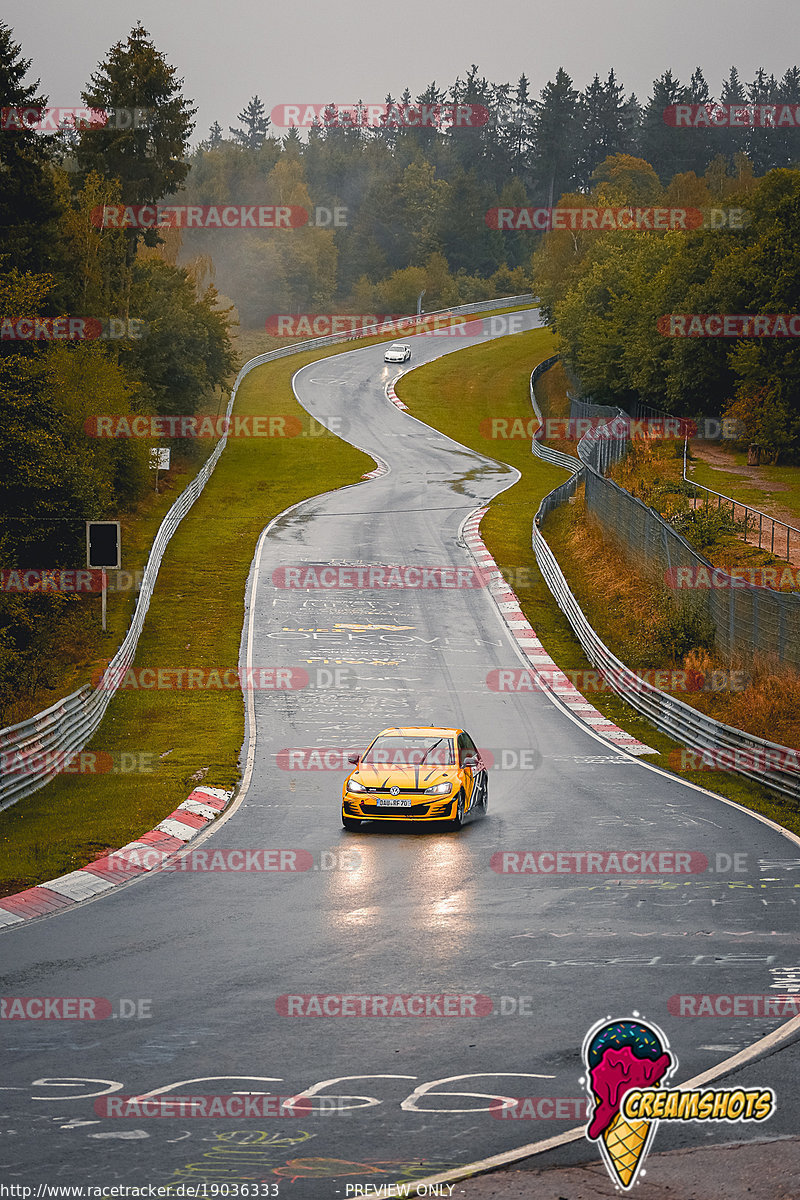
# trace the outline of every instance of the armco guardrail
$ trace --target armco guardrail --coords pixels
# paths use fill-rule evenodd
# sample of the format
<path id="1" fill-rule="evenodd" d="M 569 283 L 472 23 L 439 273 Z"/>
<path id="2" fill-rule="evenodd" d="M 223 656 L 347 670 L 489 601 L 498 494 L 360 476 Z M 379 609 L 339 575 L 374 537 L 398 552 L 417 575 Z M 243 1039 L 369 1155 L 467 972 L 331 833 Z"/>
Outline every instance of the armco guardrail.
<path id="1" fill-rule="evenodd" d="M 619 409 L 578 400 L 570 392 L 571 419 L 605 420 L 605 424 L 592 427 L 579 442 L 576 453 L 586 470 L 544 499 L 541 517 L 559 505 L 584 482 L 586 507 L 616 539 L 624 544 L 644 569 L 655 576 L 673 581 L 675 603 L 690 605 L 704 614 L 713 628 L 716 646 L 730 660 L 756 653 L 777 659 L 780 663 L 800 672 L 800 594 L 749 584 L 716 567 L 655 510 L 605 476 L 607 471 L 627 454 L 630 443 L 631 418 Z M 535 453 L 573 472 L 578 460 L 534 444 Z M 713 587 L 677 587 L 677 580 L 714 579 Z M 531 390 L 532 400 L 540 424 L 543 419 Z M 674 419 L 660 413 L 658 419 Z"/>
<path id="2" fill-rule="evenodd" d="M 559 361 L 559 355 L 554 355 L 540 363 L 532 372 L 530 380 L 530 399 L 536 417 L 539 423 L 539 427 L 534 434 L 532 445 L 532 450 L 535 455 L 543 460 L 572 472 L 573 474 L 581 470 L 581 465 L 580 461 L 571 456 L 551 448 L 542 444 L 545 421 L 535 397 L 535 386 L 540 377 Z"/>
<path id="3" fill-rule="evenodd" d="M 663 732 L 684 745 L 709 755 L 709 764 L 715 763 L 796 799 L 800 799 L 800 751 L 765 740 L 717 721 L 689 705 L 647 683 L 612 653 L 589 623 L 570 589 L 555 557 L 539 527 L 546 513 L 566 500 L 566 488 L 576 489 L 586 469 L 574 458 L 565 469 L 575 472 L 571 479 L 544 498 L 533 522 L 532 545 L 542 575 L 579 641 L 589 662 L 600 671 L 610 688 Z M 534 409 L 541 424 L 542 417 L 534 398 Z M 536 380 L 531 376 L 531 395 Z"/>
<path id="4" fill-rule="evenodd" d="M 705 615 L 713 628 L 717 648 L 729 661 L 755 653 L 774 658 L 781 664 L 800 672 L 800 594 L 748 583 L 715 566 L 658 512 L 605 476 L 607 471 L 627 454 L 630 443 L 630 418 L 620 411 L 597 405 L 596 417 L 604 418 L 616 411 L 614 419 L 589 431 L 578 444 L 577 454 L 586 467 L 586 508 L 619 540 L 648 572 L 670 582 L 677 605 L 690 605 Z M 679 579 L 699 579 L 713 579 L 713 587 L 676 586 Z M 592 416 L 592 406 L 583 402 L 581 413 Z"/>
<path id="5" fill-rule="evenodd" d="M 221 439 L 195 478 L 169 509 L 158 530 L 144 571 L 136 607 L 126 636 L 96 687 L 86 685 L 31 718 L 0 731 L 0 811 L 37 791 L 65 769 L 70 760 L 83 749 L 98 729 L 108 706 L 132 662 L 153 592 L 165 549 L 178 526 L 203 490 L 227 443 L 227 432 Z M 249 360 L 236 376 L 225 416 L 230 419 L 239 385 L 252 369 L 278 358 L 367 336 L 379 331 L 379 326 L 368 326 L 356 331 L 312 339 L 273 350 Z M 437 311 L 467 314 L 514 306 L 534 301 L 531 293 Z"/>

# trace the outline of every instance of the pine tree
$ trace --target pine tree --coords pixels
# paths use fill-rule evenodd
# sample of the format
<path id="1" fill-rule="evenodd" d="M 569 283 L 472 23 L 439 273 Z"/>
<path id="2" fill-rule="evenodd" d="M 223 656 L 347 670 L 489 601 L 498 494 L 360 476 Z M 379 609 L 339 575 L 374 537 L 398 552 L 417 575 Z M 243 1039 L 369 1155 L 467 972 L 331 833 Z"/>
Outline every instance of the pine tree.
<path id="1" fill-rule="evenodd" d="M 152 42 L 147 32 L 140 23 L 130 33 L 125 43 L 119 42 L 110 50 L 106 61 L 100 64 L 81 96 L 89 107 L 105 110 L 144 110 L 144 119 L 135 127 L 117 129 L 112 125 L 81 131 L 77 151 L 78 165 L 85 178 L 93 169 L 108 179 L 120 179 L 124 204 L 152 203 L 179 190 L 183 185 L 190 168 L 187 156 L 189 138 L 194 127 L 193 115 L 197 110 L 180 94 L 183 82 Z"/>
<path id="2" fill-rule="evenodd" d="M 406 153 L 410 154 L 412 146 L 417 147 L 429 156 L 440 135 L 436 121 L 405 131 L 404 137 L 406 149 Z M 424 108 L 435 113 L 440 113 L 447 93 L 433 81 L 416 97 L 415 106 L 421 110 Z"/>
<path id="3" fill-rule="evenodd" d="M 391 93 L 387 93 L 384 100 L 385 112 L 381 119 L 380 126 L 373 128 L 373 139 L 393 150 L 397 140 L 398 128 L 397 122 L 391 119 L 391 114 L 395 111 L 398 103 Z"/>
<path id="4" fill-rule="evenodd" d="M 540 205 L 552 206 L 563 193 L 570 191 L 577 185 L 576 162 L 580 146 L 582 111 L 579 92 L 574 88 L 570 76 L 560 67 L 555 78 L 543 88 L 533 116 L 533 176 L 539 191 L 537 200 Z"/>
<path id="5" fill-rule="evenodd" d="M 580 95 L 583 114 L 583 129 L 576 165 L 579 184 L 584 188 L 588 187 L 592 173 L 596 166 L 608 156 L 619 153 L 628 153 L 632 143 L 630 111 L 623 98 L 624 88 L 617 81 L 613 68 L 603 85 L 596 74 L 593 83 Z"/>
<path id="6" fill-rule="evenodd" d="M 776 129 L 756 124 L 748 130 L 747 145 L 747 153 L 753 165 L 754 172 L 760 176 L 775 167 L 786 165 L 782 160 L 781 147 L 775 137 Z M 746 88 L 747 99 L 750 104 L 757 107 L 774 105 L 778 99 L 779 86 L 773 74 L 768 77 L 764 68 L 759 68 L 753 80 Z"/>
<path id="7" fill-rule="evenodd" d="M 719 147 L 715 131 L 702 126 L 683 129 L 684 147 L 682 172 L 694 171 L 698 176 L 703 174 L 719 151 Z M 685 103 L 713 107 L 713 101 L 708 84 L 699 65 L 692 74 L 685 98 Z"/>
<path id="8" fill-rule="evenodd" d="M 510 84 L 495 86 L 491 114 L 489 137 L 497 170 L 493 174 L 493 182 L 497 188 L 501 188 L 509 176 L 522 178 L 529 182 L 534 132 L 535 103 L 530 94 L 528 78 L 523 74 L 519 79 L 513 92 Z"/>
<path id="9" fill-rule="evenodd" d="M 0 261 L 5 269 L 12 267 L 39 272 L 52 267 L 58 205 L 48 165 L 52 144 L 51 138 L 26 128 L 6 128 L 0 132 L 0 227 L 3 231 Z M 28 85 L 23 82 L 32 62 L 21 57 L 21 47 L 13 41 L 12 29 L 0 22 L 0 94 L 3 106 L 9 108 L 44 108 L 47 98 L 38 93 L 40 80 Z"/>
<path id="10" fill-rule="evenodd" d="M 518 81 L 514 97 L 515 110 L 514 114 L 513 139 L 513 151 L 515 159 L 521 164 L 527 163 L 533 146 L 534 128 L 534 119 L 536 108 L 535 101 L 530 93 L 530 86 L 527 77 L 523 74 Z"/>
<path id="11" fill-rule="evenodd" d="M 724 155 L 731 163 L 736 153 L 747 153 L 749 146 L 749 135 L 746 127 L 737 127 L 731 128 L 726 125 L 716 130 L 718 145 L 718 151 Z M 733 116 L 733 107 L 746 105 L 747 99 L 744 87 L 740 79 L 737 67 L 731 66 L 728 77 L 723 81 L 721 96 L 721 104 L 728 107 L 728 112 Z"/>
<path id="12" fill-rule="evenodd" d="M 291 127 L 281 140 L 281 142 L 284 152 L 291 157 L 298 157 L 302 154 L 303 148 L 303 142 L 296 127 Z"/>
<path id="13" fill-rule="evenodd" d="M 775 153 L 781 166 L 800 166 L 800 129 L 795 126 L 782 126 L 772 134 L 777 148 Z M 800 105 L 800 68 L 795 66 L 787 69 L 778 86 L 776 102 L 781 105 Z"/>
<path id="14" fill-rule="evenodd" d="M 253 150 L 259 149 L 267 139 L 271 119 L 267 116 L 263 101 L 257 96 L 253 96 L 246 106 L 236 117 L 245 128 L 229 127 L 229 131 L 237 143 L 246 149 Z"/>
<path id="15" fill-rule="evenodd" d="M 651 164 L 665 185 L 674 174 L 688 170 L 686 153 L 693 130 L 669 126 L 664 119 L 665 110 L 672 105 L 687 102 L 687 91 L 669 69 L 659 78 L 654 81 L 652 94 L 644 110 L 642 127 L 639 142 L 640 156 Z"/>
<path id="16" fill-rule="evenodd" d="M 690 80 L 688 103 L 705 104 L 710 102 L 711 98 L 708 85 L 701 68 L 697 67 L 693 73 Z"/>
<path id="17" fill-rule="evenodd" d="M 489 174 L 485 167 L 491 159 L 491 136 L 488 126 L 463 125 L 453 126 L 445 130 L 445 137 L 454 157 L 464 170 L 473 172 L 477 178 L 483 180 Z M 464 80 L 457 77 L 451 89 L 451 103 L 457 106 L 481 105 L 491 112 L 493 105 L 493 89 L 486 77 L 480 77 L 478 65 L 472 64 Z"/>

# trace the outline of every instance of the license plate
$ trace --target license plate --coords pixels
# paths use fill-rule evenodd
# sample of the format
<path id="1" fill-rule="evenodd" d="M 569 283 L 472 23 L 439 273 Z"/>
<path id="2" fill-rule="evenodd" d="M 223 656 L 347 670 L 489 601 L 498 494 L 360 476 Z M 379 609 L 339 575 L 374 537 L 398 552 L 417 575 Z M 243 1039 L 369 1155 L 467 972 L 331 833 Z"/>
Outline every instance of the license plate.
<path id="1" fill-rule="evenodd" d="M 412 804 L 411 799 L 403 799 L 395 797 L 388 798 L 379 798 L 375 801 L 379 807 L 406 808 L 410 808 Z"/>

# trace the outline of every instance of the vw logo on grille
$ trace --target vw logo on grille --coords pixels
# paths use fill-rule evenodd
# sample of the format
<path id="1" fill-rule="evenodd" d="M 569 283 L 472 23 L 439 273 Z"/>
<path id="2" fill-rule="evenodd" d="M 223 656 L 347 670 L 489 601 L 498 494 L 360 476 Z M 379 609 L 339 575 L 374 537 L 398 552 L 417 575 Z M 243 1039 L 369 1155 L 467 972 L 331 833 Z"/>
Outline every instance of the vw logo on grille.
<path id="1" fill-rule="evenodd" d="M 398 786 L 392 786 L 390 789 L 390 794 L 394 796 L 398 795 L 400 790 Z"/>

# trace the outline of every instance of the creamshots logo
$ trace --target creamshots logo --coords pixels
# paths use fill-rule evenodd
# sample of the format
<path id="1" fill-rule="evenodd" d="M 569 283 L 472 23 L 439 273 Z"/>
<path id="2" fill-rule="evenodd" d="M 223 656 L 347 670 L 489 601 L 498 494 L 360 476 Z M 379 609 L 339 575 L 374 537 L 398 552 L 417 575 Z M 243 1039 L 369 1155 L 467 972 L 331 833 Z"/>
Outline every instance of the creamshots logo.
<path id="1" fill-rule="evenodd" d="M 642 1169 L 660 1120 L 689 1121 L 764 1121 L 776 1111 L 775 1093 L 769 1088 L 741 1089 L 669 1089 L 661 1085 L 677 1070 L 678 1061 L 662 1031 L 652 1024 L 637 1020 L 605 1018 L 591 1028 L 584 1041 L 582 1055 L 586 1073 L 583 1079 L 592 1107 L 585 1137 L 597 1143 L 610 1178 L 623 1192 L 631 1189 Z"/>

